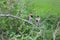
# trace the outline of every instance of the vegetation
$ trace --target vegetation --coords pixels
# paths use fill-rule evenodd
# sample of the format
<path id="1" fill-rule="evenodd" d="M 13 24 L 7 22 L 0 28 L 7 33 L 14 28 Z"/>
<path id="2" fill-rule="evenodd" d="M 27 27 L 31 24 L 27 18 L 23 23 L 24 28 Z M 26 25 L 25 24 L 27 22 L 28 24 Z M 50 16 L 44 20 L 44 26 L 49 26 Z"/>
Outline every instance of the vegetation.
<path id="1" fill-rule="evenodd" d="M 60 0 L 0 0 L 0 40 L 60 40 L 60 30 L 59 32 L 60 28 Z M 35 25 L 35 20 L 36 16 L 38 16 L 39 14 L 40 18 L 41 18 L 39 27 Z M 28 22 L 28 16 L 29 14 L 33 14 L 33 18 L 32 22 Z"/>

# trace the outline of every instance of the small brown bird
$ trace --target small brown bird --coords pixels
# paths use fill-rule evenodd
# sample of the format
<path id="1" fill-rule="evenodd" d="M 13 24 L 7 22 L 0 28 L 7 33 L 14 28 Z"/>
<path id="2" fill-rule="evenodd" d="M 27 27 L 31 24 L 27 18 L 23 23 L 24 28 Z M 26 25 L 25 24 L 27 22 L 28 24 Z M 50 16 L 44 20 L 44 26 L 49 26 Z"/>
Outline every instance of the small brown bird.
<path id="1" fill-rule="evenodd" d="M 30 14 L 28 16 L 28 21 L 31 22 L 31 19 L 32 21 L 33 16 L 34 15 Z"/>
<path id="2" fill-rule="evenodd" d="M 39 26 L 40 22 L 40 17 L 38 15 L 35 21 L 36 26 Z"/>

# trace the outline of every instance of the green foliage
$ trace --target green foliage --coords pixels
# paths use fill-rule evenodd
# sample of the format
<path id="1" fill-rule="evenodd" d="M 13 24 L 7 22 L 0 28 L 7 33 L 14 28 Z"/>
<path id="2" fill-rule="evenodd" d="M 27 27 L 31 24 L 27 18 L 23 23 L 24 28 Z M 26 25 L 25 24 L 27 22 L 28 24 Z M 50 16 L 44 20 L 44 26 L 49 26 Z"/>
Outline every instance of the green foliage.
<path id="1" fill-rule="evenodd" d="M 44 20 L 45 19 L 49 16 L 48 20 L 45 21 L 47 22 L 45 22 L 40 26 L 38 27 L 33 24 L 34 25 L 29 24 L 29 23 L 22 20 L 16 19 L 17 18 L 7 17 L 0 17 L 0 40 L 2 40 L 1 36 L 3 32 L 3 38 L 7 39 L 8 40 L 52 40 L 53 38 L 53 34 L 52 34 L 56 28 L 57 26 L 57 22 L 60 21 L 60 0 L 0 0 L 0 14 L 10 14 L 20 17 L 18 18 L 26 19 L 27 21 L 28 17 L 28 16 L 30 13 L 33 14 L 33 18 L 32 23 L 35 23 L 35 19 L 38 14 L 41 18 L 40 22 L 41 21 L 40 23 L 42 23 Z M 59 30 L 56 34 L 56 40 L 60 40 L 60 32 Z M 42 32 L 39 31 L 42 29 Z M 41 33 L 43 34 L 40 34 Z"/>

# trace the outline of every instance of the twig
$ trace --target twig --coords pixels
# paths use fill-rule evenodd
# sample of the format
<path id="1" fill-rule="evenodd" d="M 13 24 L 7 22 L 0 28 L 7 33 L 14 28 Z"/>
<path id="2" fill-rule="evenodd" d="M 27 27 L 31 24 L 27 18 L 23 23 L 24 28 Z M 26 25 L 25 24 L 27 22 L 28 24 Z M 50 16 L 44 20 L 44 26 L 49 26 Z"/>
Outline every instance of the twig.
<path id="1" fill-rule="evenodd" d="M 40 29 L 39 33 L 38 31 L 36 37 L 35 36 L 35 40 L 40 36 L 41 36 L 42 32 L 43 34 L 43 29 Z M 47 19 L 43 19 L 45 20 L 41 23 L 40 23 L 39 27 L 40 26 L 46 22 L 46 20 L 51 20 L 49 19 L 50 15 L 49 15 L 45 18 Z"/>
<path id="2" fill-rule="evenodd" d="M 57 26 L 54 32 L 53 33 L 53 40 L 56 40 L 56 34 L 59 29 L 59 27 L 60 21 L 59 23 L 58 21 Z"/>
<path id="3" fill-rule="evenodd" d="M 40 35 L 41 37 L 41 35 L 43 32 L 42 28 L 38 33 L 37 31 L 37 34 L 34 40 L 36 40 Z"/>
<path id="4" fill-rule="evenodd" d="M 40 23 L 40 25 L 38 26 L 40 26 L 46 22 L 46 21 L 51 19 L 48 18 L 52 15 L 48 15 L 43 21 L 44 22 Z"/>
<path id="5" fill-rule="evenodd" d="M 4 40 L 3 33 L 2 31 L 1 38 L 3 40 Z"/>

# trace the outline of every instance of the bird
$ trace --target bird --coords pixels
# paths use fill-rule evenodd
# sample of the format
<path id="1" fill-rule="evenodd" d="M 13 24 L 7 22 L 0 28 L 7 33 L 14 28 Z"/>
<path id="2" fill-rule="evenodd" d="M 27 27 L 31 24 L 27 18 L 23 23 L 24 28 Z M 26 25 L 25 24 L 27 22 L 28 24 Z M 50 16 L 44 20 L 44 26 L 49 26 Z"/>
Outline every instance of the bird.
<path id="1" fill-rule="evenodd" d="M 28 21 L 31 22 L 33 18 L 33 14 L 29 14 L 28 17 Z"/>
<path id="2" fill-rule="evenodd" d="M 37 26 L 39 26 L 40 22 L 40 16 L 37 16 L 35 20 L 36 27 Z"/>

